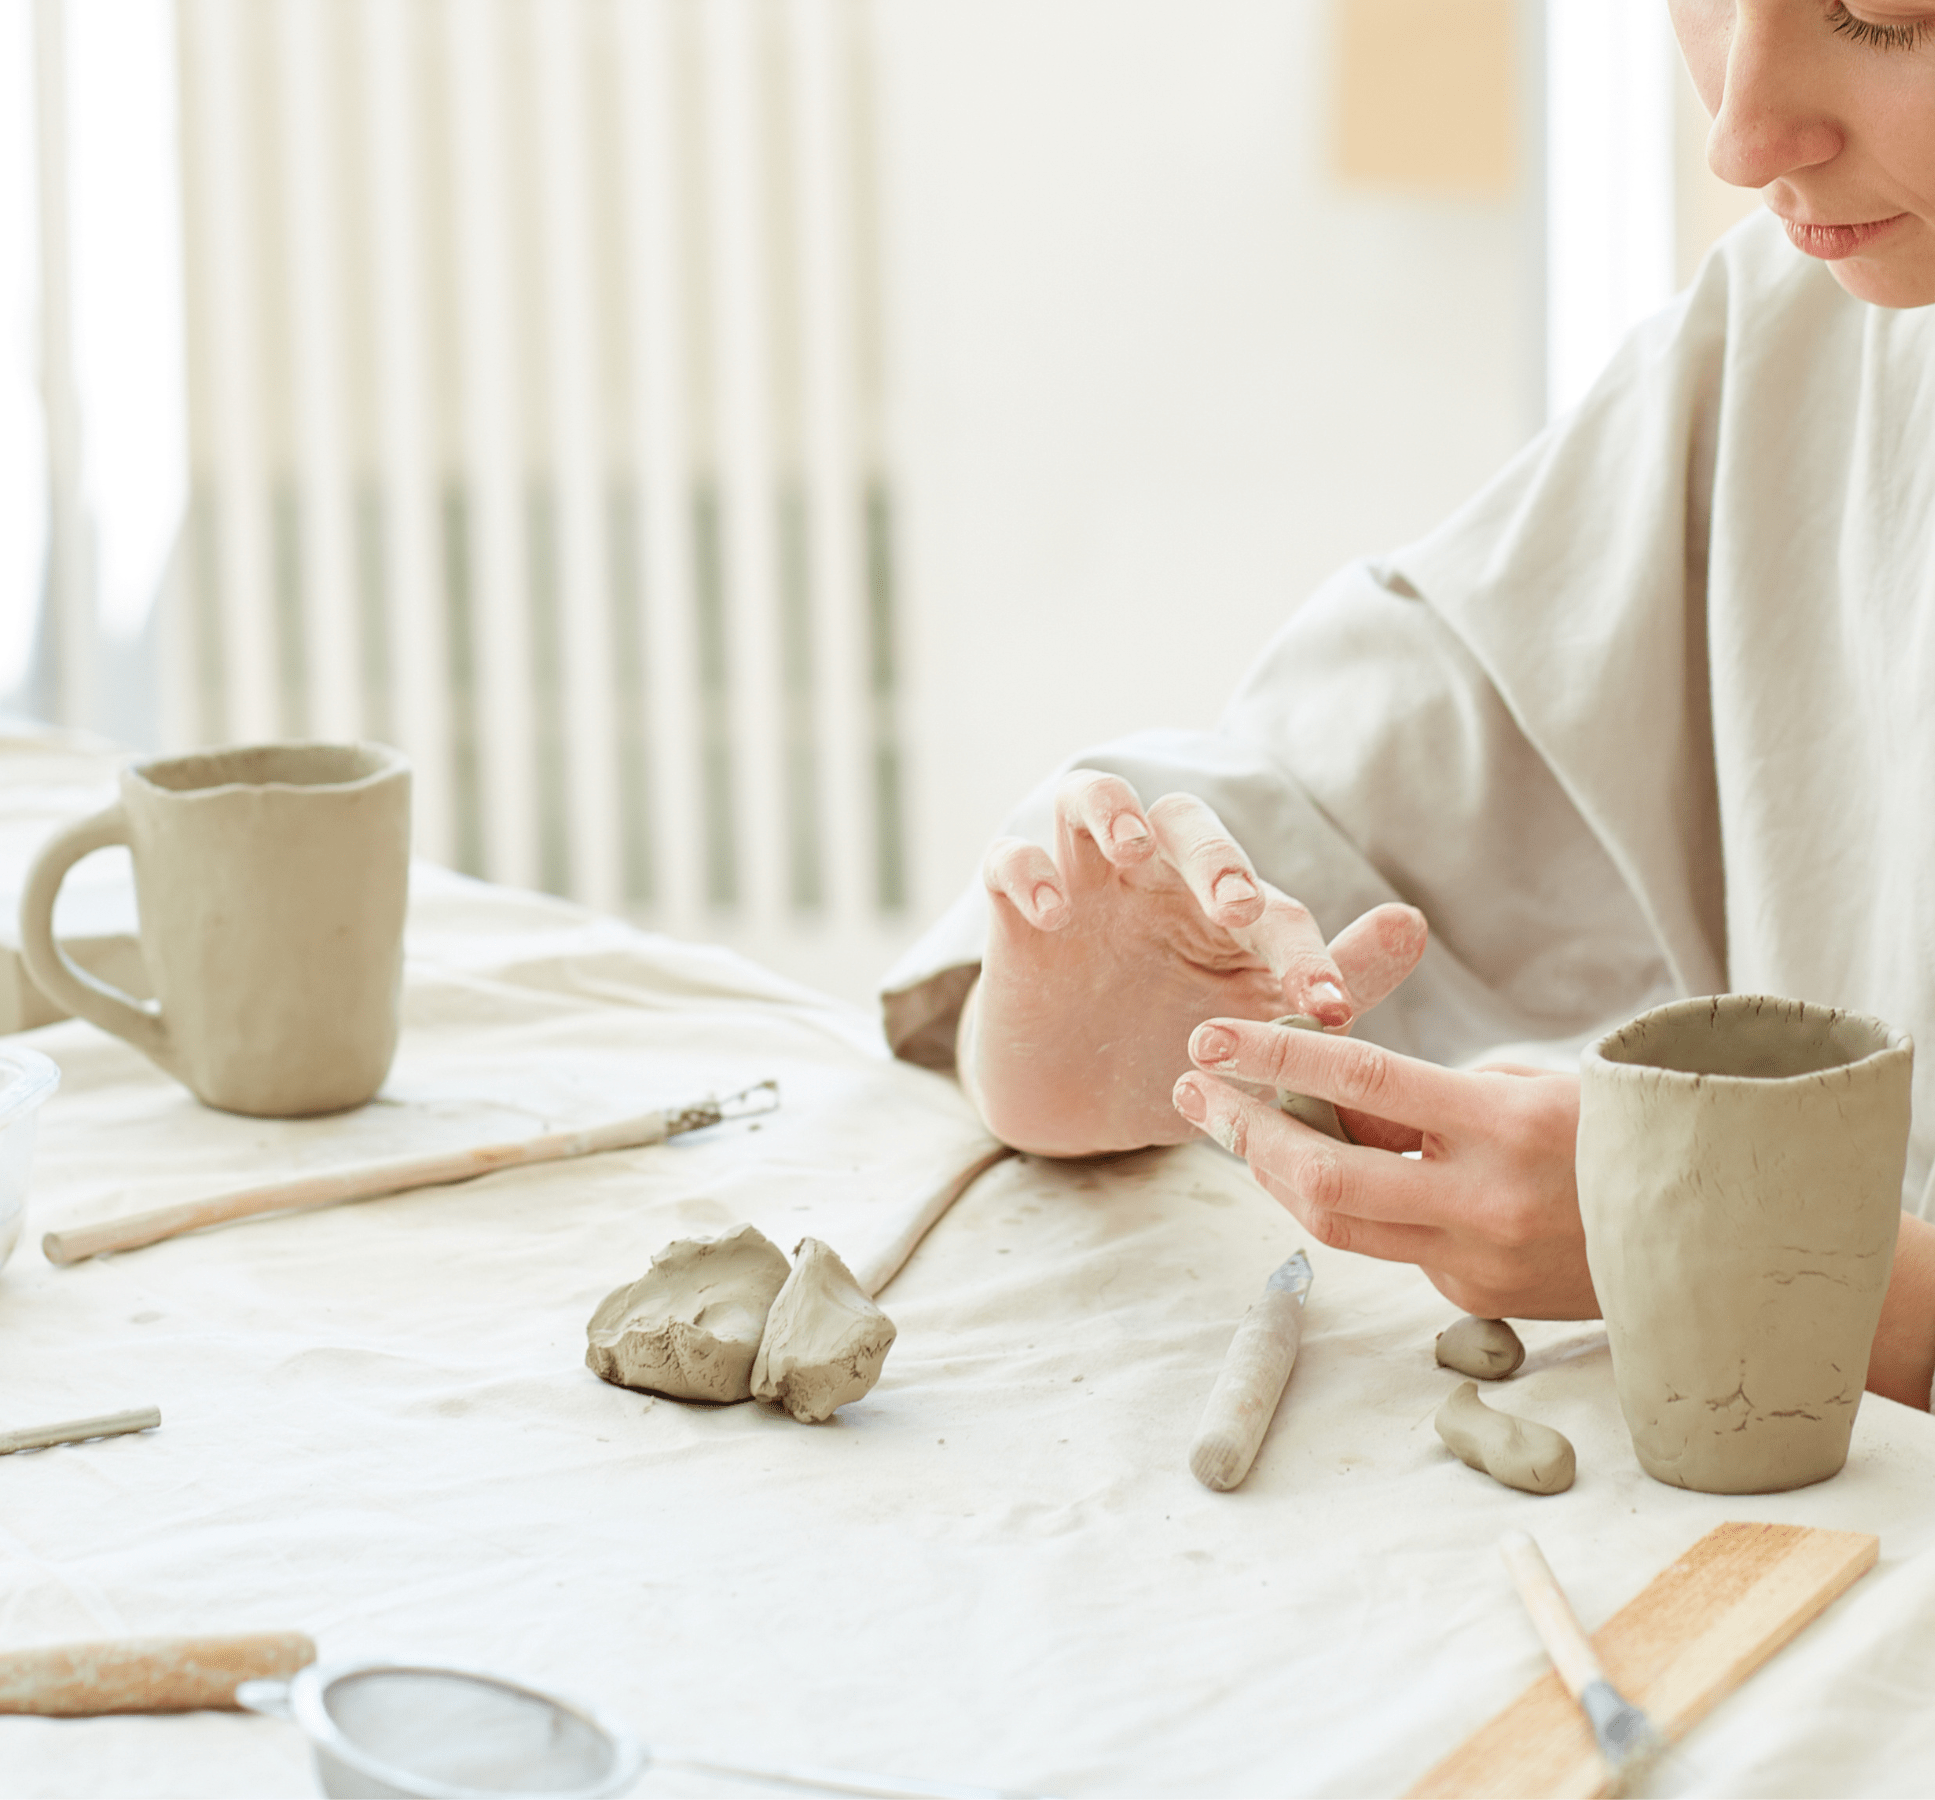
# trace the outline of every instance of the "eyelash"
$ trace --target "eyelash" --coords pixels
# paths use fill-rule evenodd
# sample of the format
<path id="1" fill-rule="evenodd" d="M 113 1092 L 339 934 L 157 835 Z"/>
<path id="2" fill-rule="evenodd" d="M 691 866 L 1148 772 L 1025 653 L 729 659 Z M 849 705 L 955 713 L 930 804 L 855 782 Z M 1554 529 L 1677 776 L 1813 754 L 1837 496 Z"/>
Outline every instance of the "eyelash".
<path id="1" fill-rule="evenodd" d="M 1849 13 L 1844 4 L 1835 4 L 1830 15 L 1831 29 L 1852 41 L 1885 50 L 1910 50 L 1920 45 L 1929 32 L 1924 21 L 1903 24 L 1880 24 L 1862 20 Z"/>

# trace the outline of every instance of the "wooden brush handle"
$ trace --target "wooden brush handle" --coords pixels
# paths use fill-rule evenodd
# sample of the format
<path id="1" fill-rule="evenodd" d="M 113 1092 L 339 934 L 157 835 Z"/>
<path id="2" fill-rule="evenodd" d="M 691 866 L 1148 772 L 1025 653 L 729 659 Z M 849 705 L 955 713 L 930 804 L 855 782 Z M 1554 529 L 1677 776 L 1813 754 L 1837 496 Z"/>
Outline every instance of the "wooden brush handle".
<path id="1" fill-rule="evenodd" d="M 1535 1540 L 1523 1531 L 1513 1530 L 1502 1534 L 1498 1546 L 1519 1594 L 1563 1683 L 1576 1700 L 1594 1680 L 1605 1680 L 1605 1673 L 1589 1638 L 1577 1618 Z"/>
<path id="2" fill-rule="evenodd" d="M 140 1638 L 58 1645 L 0 1654 L 0 1713 L 83 1716 L 117 1713 L 159 1713 L 208 1709 L 237 1710 L 235 1690 L 243 1681 L 291 1675 L 316 1660 L 314 1642 L 298 1632 L 224 1636 Z"/>

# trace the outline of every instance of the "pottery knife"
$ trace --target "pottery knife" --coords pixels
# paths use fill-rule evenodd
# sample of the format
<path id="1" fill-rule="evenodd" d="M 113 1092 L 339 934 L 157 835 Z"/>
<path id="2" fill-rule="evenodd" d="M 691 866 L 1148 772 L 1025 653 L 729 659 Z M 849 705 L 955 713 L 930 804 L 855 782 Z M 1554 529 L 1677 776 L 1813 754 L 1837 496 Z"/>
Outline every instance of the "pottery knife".
<path id="1" fill-rule="evenodd" d="M 1314 1276 L 1307 1255 L 1300 1249 L 1271 1274 L 1261 1297 L 1241 1319 L 1203 1414 L 1189 1457 L 1190 1470 L 1205 1486 L 1222 1492 L 1236 1488 L 1246 1477 L 1287 1383 L 1300 1344 L 1305 1301 Z"/>

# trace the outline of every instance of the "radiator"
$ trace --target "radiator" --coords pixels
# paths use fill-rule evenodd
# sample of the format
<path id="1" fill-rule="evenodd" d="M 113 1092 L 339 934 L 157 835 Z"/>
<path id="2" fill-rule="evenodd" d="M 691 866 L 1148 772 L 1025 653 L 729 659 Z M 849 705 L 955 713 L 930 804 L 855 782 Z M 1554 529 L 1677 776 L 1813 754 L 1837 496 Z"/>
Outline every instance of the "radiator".
<path id="1" fill-rule="evenodd" d="M 758 948 L 839 939 L 848 964 L 896 941 L 910 902 L 902 811 L 894 489 L 889 464 L 868 0 L 178 0 L 192 495 L 186 571 L 165 608 L 168 734 L 182 744 L 295 736 L 386 738 L 413 757 L 420 850 L 465 870 Z"/>

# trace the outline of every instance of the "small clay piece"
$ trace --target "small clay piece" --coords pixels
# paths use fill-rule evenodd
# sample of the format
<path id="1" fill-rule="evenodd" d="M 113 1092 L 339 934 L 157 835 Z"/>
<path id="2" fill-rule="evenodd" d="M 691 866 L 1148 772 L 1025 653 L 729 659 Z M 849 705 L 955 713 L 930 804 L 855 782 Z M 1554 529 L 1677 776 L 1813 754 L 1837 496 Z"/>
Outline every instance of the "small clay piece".
<path id="1" fill-rule="evenodd" d="M 842 1405 L 863 1397 L 876 1383 L 897 1329 L 860 1287 L 842 1260 L 822 1242 L 806 1237 L 796 1248 L 794 1266 L 772 1307 L 752 1371 L 751 1392 L 761 1400 L 778 1402 L 800 1422 L 821 1423 Z"/>
<path id="2" fill-rule="evenodd" d="M 1466 1380 L 1440 1407 L 1433 1422 L 1440 1437 L 1466 1464 L 1515 1489 L 1546 1496 L 1563 1492 L 1573 1484 L 1576 1470 L 1575 1452 L 1568 1440 L 1551 1428 L 1490 1409 L 1479 1399 L 1475 1381 Z"/>
<path id="3" fill-rule="evenodd" d="M 790 1278 L 786 1258 L 772 1242 L 750 1225 L 739 1225 L 716 1239 L 680 1239 L 657 1253 L 644 1277 L 609 1294 L 589 1320 L 586 1364 L 606 1382 L 681 1399 L 719 1402 L 742 1401 L 752 1396 L 751 1373 L 772 1306 Z"/>
<path id="4" fill-rule="evenodd" d="M 1279 1110 L 1302 1123 L 1341 1142 L 1351 1142 L 1340 1121 L 1332 1101 L 1279 1089 L 1276 1101 Z M 1320 1031 L 1324 1028 L 1319 1020 L 1310 1015 L 1287 1015 L 1271 1022 L 1276 1026 L 1302 1030 Z"/>
<path id="5" fill-rule="evenodd" d="M 1512 1327 L 1505 1321 L 1466 1316 L 1437 1336 L 1435 1343 L 1436 1362 L 1442 1366 L 1478 1380 L 1502 1380 L 1517 1371 L 1524 1359 L 1524 1346 Z"/>

